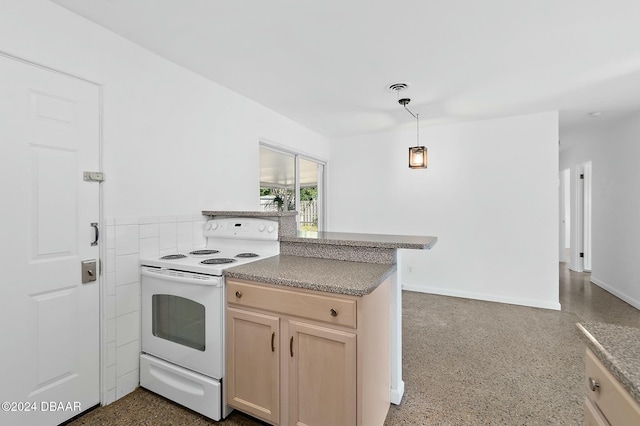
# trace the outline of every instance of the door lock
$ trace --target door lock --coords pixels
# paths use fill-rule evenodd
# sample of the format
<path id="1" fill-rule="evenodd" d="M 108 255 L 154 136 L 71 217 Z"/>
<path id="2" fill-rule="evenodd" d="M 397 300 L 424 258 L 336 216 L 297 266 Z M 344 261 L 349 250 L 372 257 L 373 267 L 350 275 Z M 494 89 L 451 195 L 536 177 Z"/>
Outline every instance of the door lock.
<path id="1" fill-rule="evenodd" d="M 86 260 L 81 262 L 82 277 L 82 284 L 86 283 L 96 281 L 97 277 L 97 270 L 96 268 L 97 262 L 94 258 L 90 260 Z"/>

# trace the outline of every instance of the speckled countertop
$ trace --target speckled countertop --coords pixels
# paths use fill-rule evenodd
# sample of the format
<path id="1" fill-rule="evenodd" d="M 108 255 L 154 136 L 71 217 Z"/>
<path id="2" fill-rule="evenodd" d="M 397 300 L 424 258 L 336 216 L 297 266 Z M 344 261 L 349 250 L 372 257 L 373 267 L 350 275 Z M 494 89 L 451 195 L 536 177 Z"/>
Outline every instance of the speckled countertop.
<path id="1" fill-rule="evenodd" d="M 295 256 L 280 255 L 226 269 L 224 273 L 225 277 L 258 281 L 267 283 L 327 292 L 357 296 L 363 296 L 370 293 L 397 269 L 396 264 L 377 264 Z"/>
<path id="2" fill-rule="evenodd" d="M 610 324 L 593 322 L 577 323 L 577 328 L 582 331 L 587 340 L 588 346 L 598 358 L 612 374 L 630 393 L 640 405 L 640 328 L 636 328 Z"/>
<path id="3" fill-rule="evenodd" d="M 414 236 L 402 235 L 380 234 L 328 232 L 301 231 L 295 236 L 288 236 L 280 238 L 282 242 L 294 242 L 316 244 L 337 245 L 346 246 L 387 248 L 396 249 L 400 248 L 411 249 L 429 249 L 433 247 L 437 241 L 437 237 L 427 236 Z"/>
<path id="4" fill-rule="evenodd" d="M 299 213 L 296 211 L 212 211 L 206 210 L 201 213 L 206 216 L 218 216 L 241 217 L 282 217 L 295 216 Z"/>

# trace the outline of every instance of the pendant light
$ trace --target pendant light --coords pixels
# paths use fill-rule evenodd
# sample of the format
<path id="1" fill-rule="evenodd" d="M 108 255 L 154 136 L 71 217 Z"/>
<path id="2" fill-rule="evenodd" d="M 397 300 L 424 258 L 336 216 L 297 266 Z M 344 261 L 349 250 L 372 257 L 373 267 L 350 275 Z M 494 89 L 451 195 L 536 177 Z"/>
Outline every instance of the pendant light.
<path id="1" fill-rule="evenodd" d="M 423 169 L 427 168 L 427 148 L 424 146 L 420 146 L 419 135 L 419 114 L 413 114 L 407 107 L 410 101 L 410 98 L 402 98 L 397 101 L 416 119 L 417 141 L 416 146 L 409 147 L 409 168 L 414 169 Z"/>
<path id="2" fill-rule="evenodd" d="M 388 91 L 395 91 L 398 96 L 398 103 L 402 105 L 405 109 L 408 112 L 416 119 L 417 139 L 416 146 L 409 147 L 409 160 L 408 164 L 411 169 L 427 169 L 427 148 L 420 145 L 419 134 L 419 114 L 415 114 L 408 109 L 407 106 L 411 100 L 410 98 L 399 98 L 399 92 L 406 89 L 409 85 L 406 83 L 396 83 L 388 86 Z"/>

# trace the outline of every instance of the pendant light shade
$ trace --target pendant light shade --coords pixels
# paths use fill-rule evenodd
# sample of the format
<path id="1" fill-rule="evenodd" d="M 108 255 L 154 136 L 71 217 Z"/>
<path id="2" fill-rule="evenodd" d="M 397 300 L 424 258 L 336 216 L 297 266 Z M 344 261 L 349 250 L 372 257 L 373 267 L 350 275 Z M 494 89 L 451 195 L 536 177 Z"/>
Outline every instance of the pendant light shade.
<path id="1" fill-rule="evenodd" d="M 409 169 L 427 169 L 427 148 L 420 145 L 419 132 L 420 128 L 419 123 L 419 114 L 415 114 L 406 106 L 410 103 L 411 99 L 407 98 L 398 99 L 398 103 L 402 105 L 406 111 L 410 113 L 416 120 L 416 146 L 409 147 Z M 408 85 L 397 83 L 389 87 L 389 90 L 394 90 L 397 94 L 400 90 L 404 90 Z"/>
<path id="2" fill-rule="evenodd" d="M 427 148 L 424 146 L 415 146 L 413 147 L 409 147 L 409 168 L 414 169 L 427 168 Z"/>

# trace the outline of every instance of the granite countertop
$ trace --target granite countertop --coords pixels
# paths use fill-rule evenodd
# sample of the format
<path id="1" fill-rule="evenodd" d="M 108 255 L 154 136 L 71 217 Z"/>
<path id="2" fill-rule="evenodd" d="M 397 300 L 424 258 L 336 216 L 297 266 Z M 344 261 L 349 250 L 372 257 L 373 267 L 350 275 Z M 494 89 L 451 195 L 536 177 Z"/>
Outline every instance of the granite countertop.
<path id="1" fill-rule="evenodd" d="M 610 324 L 593 322 L 577 323 L 578 330 L 582 331 L 587 340 L 588 346 L 597 357 L 640 405 L 640 328 L 636 328 Z"/>
<path id="2" fill-rule="evenodd" d="M 406 249 L 431 249 L 437 241 L 437 237 L 427 236 L 417 236 L 382 234 L 350 233 L 336 232 L 325 232 L 301 231 L 295 236 L 285 236 L 281 237 L 281 242 L 290 242 L 316 244 L 348 246 L 361 247 L 371 247 L 397 249 L 401 248 Z"/>
<path id="3" fill-rule="evenodd" d="M 295 216 L 299 213 L 296 211 L 202 211 L 202 214 L 206 216 L 218 216 L 241 217 L 280 217 Z"/>
<path id="4" fill-rule="evenodd" d="M 397 269 L 396 264 L 377 264 L 296 256 L 280 255 L 226 269 L 224 275 L 230 278 L 258 281 L 273 284 L 319 291 L 357 296 L 363 296 L 370 293 Z"/>

